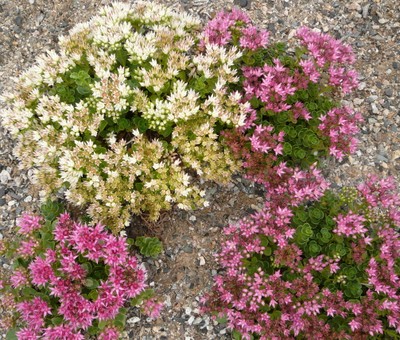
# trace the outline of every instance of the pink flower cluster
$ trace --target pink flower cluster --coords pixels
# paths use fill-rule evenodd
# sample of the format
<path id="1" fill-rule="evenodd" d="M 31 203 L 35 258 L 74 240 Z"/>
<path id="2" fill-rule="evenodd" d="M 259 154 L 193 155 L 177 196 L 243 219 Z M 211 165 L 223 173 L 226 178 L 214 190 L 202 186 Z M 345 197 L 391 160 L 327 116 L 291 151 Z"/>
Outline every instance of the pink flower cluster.
<path id="1" fill-rule="evenodd" d="M 359 131 L 357 124 L 362 121 L 361 115 L 346 107 L 330 109 L 322 107 L 315 109 L 322 95 L 333 108 L 334 104 L 325 93 L 331 93 L 337 88 L 341 88 L 345 94 L 357 87 L 356 72 L 349 68 L 355 61 L 351 48 L 326 34 L 321 34 L 304 27 L 300 28 L 297 33 L 302 49 L 303 56 L 292 57 L 280 51 L 277 56 L 273 46 L 268 46 L 268 33 L 255 29 L 246 13 L 234 8 L 231 12 L 221 12 L 206 26 L 201 46 L 207 43 L 223 46 L 232 45 L 242 50 L 243 56 L 238 67 L 241 72 L 243 101 L 251 102 L 252 108 L 248 110 L 248 118 L 240 128 L 222 132 L 226 142 L 238 159 L 242 161 L 248 177 L 259 183 L 267 183 L 274 177 L 279 177 L 273 169 L 291 158 L 284 151 L 285 134 L 282 130 L 283 126 L 291 125 L 298 133 L 302 129 L 307 129 L 310 134 L 315 134 L 318 139 L 313 145 L 318 144 L 317 151 L 325 148 L 326 152 L 340 160 L 346 155 L 355 151 L 357 143 L 355 136 Z M 300 137 L 288 146 L 303 147 Z M 286 123 L 276 123 L 280 115 L 287 116 Z M 310 90 L 313 94 L 309 97 L 302 95 Z M 308 145 L 306 151 L 315 151 Z M 285 57 L 290 58 L 292 62 L 285 61 Z M 321 95 L 315 96 L 315 91 L 319 91 Z M 296 165 L 300 164 L 297 158 Z M 271 55 L 275 57 L 265 57 Z M 251 62 L 247 63 L 248 58 Z"/>
<path id="2" fill-rule="evenodd" d="M 265 105 L 265 110 L 270 110 L 277 113 L 289 110 L 292 106 L 286 102 L 289 96 L 293 95 L 297 90 L 306 88 L 308 81 L 297 69 L 293 75 L 289 68 L 285 67 L 279 59 L 275 59 L 273 67 L 267 64 L 262 67 L 243 67 L 243 76 L 245 77 L 243 83 L 243 88 L 245 92 L 245 99 L 249 100 L 254 97 L 260 99 Z"/>
<path id="3" fill-rule="evenodd" d="M 27 213 L 23 213 L 25 214 L 22 214 L 21 218 L 18 219 L 17 224 L 20 227 L 19 232 L 23 234 L 31 234 L 32 232 L 41 228 L 41 225 L 42 217 L 35 215 Z"/>
<path id="4" fill-rule="evenodd" d="M 159 302 L 156 298 L 150 298 L 143 302 L 143 310 L 145 314 L 154 319 L 154 318 L 158 318 L 163 307 L 163 304 Z"/>
<path id="5" fill-rule="evenodd" d="M 256 26 L 252 25 L 250 19 L 244 12 L 237 9 L 234 9 L 228 13 L 223 11 L 217 14 L 216 17 L 208 22 L 203 33 L 204 37 L 199 46 L 203 46 L 208 43 L 223 46 L 233 43 L 238 38 L 240 47 L 250 50 L 254 50 L 265 47 L 267 46 L 269 34 L 266 30 L 259 30 Z"/>
<path id="6" fill-rule="evenodd" d="M 355 57 L 350 46 L 344 44 L 328 35 L 313 31 L 306 27 L 301 27 L 297 32 L 297 36 L 300 40 L 301 44 L 307 49 L 311 56 L 311 59 L 300 62 L 304 72 L 309 77 L 312 82 L 318 82 L 324 69 L 328 68 L 329 81 L 329 85 L 336 87 L 340 87 L 345 94 L 350 92 L 358 87 L 357 73 L 353 69 L 349 69 L 349 65 L 355 64 Z"/>
<path id="7" fill-rule="evenodd" d="M 364 184 L 360 185 L 357 197 L 368 197 L 366 209 L 363 202 L 357 211 L 338 214 L 335 219 L 336 225 L 333 231 L 337 236 L 348 238 L 352 244 L 352 255 L 359 268 L 365 268 L 365 289 L 358 301 L 347 297 L 341 290 L 332 291 L 319 280 L 315 280 L 316 274 L 325 272 L 332 282 L 340 279 L 341 270 L 348 265 L 349 258 L 331 257 L 323 254 L 313 257 L 305 256 L 293 237 L 297 230 L 292 226 L 293 208 L 290 204 L 291 187 L 303 179 L 294 180 L 282 190 L 275 189 L 263 210 L 244 219 L 237 225 L 232 225 L 225 228 L 227 239 L 217 257 L 218 262 L 224 269 L 224 273 L 215 277 L 215 283 L 212 292 L 203 297 L 203 312 L 217 312 L 219 316 L 227 318 L 228 327 L 239 331 L 245 339 L 251 339 L 252 334 L 257 334 L 261 340 L 272 339 L 291 339 L 299 335 L 314 339 L 362 339 L 372 336 L 384 334 L 384 330 L 390 327 L 400 334 L 400 283 L 398 259 L 400 258 L 400 247 L 399 220 L 392 219 L 392 210 L 400 208 L 399 196 L 392 191 L 393 185 L 392 180 L 375 181 L 371 178 Z M 372 225 L 362 214 L 377 206 L 386 207 L 383 213 L 385 224 L 374 226 L 374 230 L 368 230 Z M 348 327 L 339 330 L 332 327 L 330 321 L 339 316 Z M 317 185 L 309 189 L 315 191 L 314 199 L 318 199 L 325 189 L 319 189 Z M 273 263 L 265 267 L 266 256 Z M 368 245 L 378 250 L 372 252 L 367 249 Z M 296 177 L 303 177 L 305 173 L 298 173 Z"/>
<path id="8" fill-rule="evenodd" d="M 362 215 L 355 214 L 350 211 L 347 215 L 343 216 L 341 213 L 334 219 L 338 225 L 334 230 L 335 233 L 339 235 L 344 235 L 348 237 L 358 235 L 364 236 L 364 234 L 368 231 L 364 224 L 366 220 Z"/>
<path id="9" fill-rule="evenodd" d="M 327 114 L 320 117 L 321 124 L 318 127 L 322 134 L 328 137 L 330 142 L 330 146 L 329 150 L 330 154 L 339 160 L 342 160 L 345 154 L 349 154 L 355 152 L 358 141 L 353 136 L 359 132 L 358 123 L 362 123 L 363 119 L 360 113 L 354 113 L 353 110 L 348 107 L 343 107 L 339 108 L 335 108 L 327 112 Z"/>
<path id="10" fill-rule="evenodd" d="M 146 288 L 146 269 L 139 264 L 137 258 L 129 254 L 127 240 L 123 237 L 114 236 L 108 232 L 100 225 L 90 226 L 74 222 L 68 213 L 60 215 L 53 233 L 56 244 L 54 250 L 50 248 L 40 255 L 24 252 L 25 257 L 31 256 L 29 265 L 27 270 L 19 269 L 15 271 L 10 280 L 13 287 L 19 289 L 27 287 L 32 287 L 38 291 L 44 288 L 50 292 L 51 297 L 57 299 L 57 307 L 50 306 L 48 302 L 39 297 L 17 303 L 17 308 L 25 325 L 17 334 L 19 339 L 36 339 L 40 337 L 47 339 L 84 339 L 83 331 L 88 329 L 96 319 L 100 321 L 113 321 L 126 301 L 137 296 Z M 20 221 L 21 232 L 32 238 L 32 231 L 41 227 L 41 217 L 25 214 Z M 100 335 L 99 339 L 118 339 L 119 333 L 115 327 L 109 327 Z M 162 305 L 154 300 L 147 307 L 152 318 L 158 316 Z M 63 320 L 61 324 L 56 326 L 50 324 L 47 317 L 61 316 Z M 89 295 L 88 287 L 93 295 Z"/>
<path id="11" fill-rule="evenodd" d="M 388 216 L 390 220 L 397 224 L 400 224 L 400 212 L 398 208 L 400 204 L 400 198 L 396 191 L 397 187 L 395 180 L 391 177 L 380 179 L 375 175 L 370 175 L 367 180 L 359 185 L 357 189 L 365 200 L 370 210 L 378 214 L 383 209 L 388 211 Z M 383 220 L 382 223 L 388 223 L 388 221 Z"/>

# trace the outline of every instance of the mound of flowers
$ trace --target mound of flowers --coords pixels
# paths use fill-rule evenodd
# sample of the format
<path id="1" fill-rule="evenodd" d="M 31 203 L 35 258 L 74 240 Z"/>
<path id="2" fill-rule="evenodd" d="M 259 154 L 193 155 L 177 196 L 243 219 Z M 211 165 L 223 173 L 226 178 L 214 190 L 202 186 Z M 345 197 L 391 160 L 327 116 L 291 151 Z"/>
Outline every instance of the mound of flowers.
<path id="1" fill-rule="evenodd" d="M 280 201 L 277 193 L 274 200 L 267 202 L 264 210 L 226 228 L 227 239 L 218 257 L 219 264 L 223 267 L 224 273 L 216 277 L 212 292 L 204 298 L 204 310 L 225 318 L 230 328 L 236 330 L 245 339 L 289 339 L 299 337 L 318 339 L 363 339 L 376 336 L 395 339 L 400 333 L 400 197 L 396 191 L 397 187 L 392 178 L 380 180 L 372 175 L 367 181 L 356 188 L 346 188 L 338 195 L 329 190 L 322 191 L 315 187 L 317 199 L 309 200 L 307 204 L 290 204 L 287 197 Z M 293 181 L 291 187 L 298 186 L 304 179 Z"/>
<path id="2" fill-rule="evenodd" d="M 150 219 L 156 220 L 161 210 L 169 210 L 172 203 L 185 210 L 204 204 L 204 192 L 191 182 L 191 173 L 200 175 L 205 179 L 226 182 L 239 167 L 231 152 L 220 143 L 218 131 L 223 128 L 243 125 L 248 104 L 239 102 L 240 94 L 227 91 L 225 84 L 238 82 L 234 63 L 242 54 L 236 49 L 209 45 L 202 54 L 196 50 L 200 26 L 199 20 L 184 13 L 177 13 L 163 6 L 139 1 L 133 5 L 117 3 L 105 8 L 89 22 L 75 26 L 68 36 L 59 39 L 59 54 L 51 50 L 37 60 L 37 64 L 24 73 L 17 81 L 14 93 L 3 95 L 10 109 L 2 113 L 3 125 L 18 139 L 17 154 L 23 167 L 35 169 L 35 181 L 43 197 L 48 197 L 62 189 L 68 202 L 85 208 L 93 219 L 111 226 L 117 231 L 128 225 L 132 214 L 148 213 Z"/>
<path id="3" fill-rule="evenodd" d="M 43 215 L 25 214 L 18 223 L 20 236 L 16 243 L 0 244 L 0 252 L 12 257 L 14 270 L 10 278 L 0 280 L 3 304 L 9 307 L 11 314 L 2 321 L 18 339 L 82 339 L 92 336 L 101 339 L 117 339 L 125 324 L 127 302 L 143 305 L 144 312 L 154 318 L 160 313 L 161 305 L 146 287 L 146 270 L 130 252 L 130 245 L 138 246 L 144 255 L 154 256 L 163 250 L 160 240 L 143 236 L 133 241 L 116 234 L 131 223 L 132 214 L 145 214 L 150 220 L 157 220 L 161 212 L 172 208 L 191 209 L 207 205 L 204 191 L 195 179 L 227 183 L 234 172 L 240 172 L 266 189 L 265 209 L 225 229 L 227 237 L 218 259 L 225 272 L 217 276 L 214 288 L 204 299 L 204 310 L 224 318 L 240 339 L 287 339 L 292 338 L 333 339 L 363 339 L 370 336 L 397 337 L 400 332 L 400 235 L 400 201 L 394 180 L 371 177 L 357 188 L 348 188 L 337 194 L 330 190 L 318 167 L 324 157 L 332 156 L 341 161 L 356 148 L 361 115 L 340 103 L 341 99 L 357 87 L 357 74 L 353 68 L 355 58 L 349 46 L 329 36 L 301 26 L 296 33 L 297 44 L 274 43 L 268 32 L 255 26 L 245 12 L 235 9 L 218 13 L 203 29 L 199 19 L 150 2 L 139 1 L 134 4 L 113 3 L 88 22 L 75 26 L 67 36 L 59 38 L 59 52 L 49 51 L 16 80 L 14 92 L 2 95 L 8 107 L 0 116 L 2 123 L 17 141 L 15 152 L 23 168 L 33 169 L 34 181 L 43 200 L 60 196 L 86 213 L 89 224 L 73 220 L 71 216 L 50 205 Z"/>
<path id="4" fill-rule="evenodd" d="M 357 84 L 355 71 L 351 68 L 354 57 L 349 47 L 327 36 L 302 28 L 298 33 L 300 44 L 293 53 L 281 43 L 269 43 L 269 33 L 252 25 L 247 15 L 238 10 L 223 12 L 210 21 L 202 33 L 199 19 L 152 3 L 138 2 L 133 5 L 117 3 L 105 8 L 89 22 L 75 26 L 67 37 L 60 37 L 58 53 L 51 51 L 40 57 L 35 65 L 18 78 L 14 92 L 2 95 L 9 109 L 1 113 L 2 123 L 18 141 L 16 152 L 23 168 L 33 168 L 35 183 L 44 199 L 62 193 L 69 202 L 86 210 L 93 220 L 112 226 L 115 233 L 128 225 L 132 214 L 146 213 L 150 219 L 157 220 L 161 211 L 170 209 L 173 204 L 184 210 L 206 205 L 203 189 L 193 183 L 193 176 L 225 184 L 243 164 L 249 177 L 265 185 L 275 173 L 277 166 L 309 166 L 330 153 L 340 159 L 355 148 L 354 135 L 361 117 L 349 108 L 341 107 L 335 99 L 352 90 Z"/>
<path id="5" fill-rule="evenodd" d="M 124 330 L 126 315 L 126 303 L 132 300 L 140 302 L 147 297 L 142 309 L 152 317 L 157 317 L 162 306 L 146 290 L 146 270 L 130 252 L 128 241 L 125 237 L 111 235 L 101 224 L 90 226 L 74 221 L 68 213 L 63 213 L 55 221 L 47 219 L 39 215 L 24 214 L 18 223 L 21 240 L 2 247 L 13 259 L 13 272 L 8 279 L 3 278 L 0 283 L 0 290 L 3 294 L 2 303 L 11 314 L 3 319 L 3 326 L 13 329 L 9 334 L 16 334 L 18 339 L 84 339 L 86 334 L 96 336 L 100 339 L 118 339 L 120 331 Z"/>
<path id="6" fill-rule="evenodd" d="M 349 107 L 342 107 L 339 100 L 344 95 L 350 93 L 358 86 L 357 75 L 352 66 L 355 60 L 351 47 L 327 35 L 302 27 L 297 32 L 298 45 L 288 46 L 283 43 L 269 43 L 269 33 L 255 27 L 245 13 L 235 9 L 228 12 L 222 12 L 209 22 L 204 30 L 202 43 L 228 47 L 236 47 L 243 53 L 238 65 L 238 73 L 241 81 L 239 88 L 234 83 L 232 88 L 241 92 L 244 102 L 250 102 L 251 108 L 244 125 L 234 129 L 224 131 L 223 135 L 237 158 L 241 160 L 248 177 L 257 182 L 266 185 L 275 177 L 278 165 L 292 167 L 299 166 L 306 168 L 328 154 L 340 160 L 346 155 L 355 151 L 357 143 L 355 135 L 358 131 L 358 125 L 362 120 L 361 114 L 355 112 Z"/>

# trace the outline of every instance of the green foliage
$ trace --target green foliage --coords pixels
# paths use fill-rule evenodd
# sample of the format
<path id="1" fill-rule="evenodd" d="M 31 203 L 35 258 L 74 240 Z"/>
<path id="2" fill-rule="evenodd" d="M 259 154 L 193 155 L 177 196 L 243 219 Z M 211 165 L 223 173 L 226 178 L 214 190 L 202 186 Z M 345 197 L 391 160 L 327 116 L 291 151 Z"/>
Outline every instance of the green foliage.
<path id="1" fill-rule="evenodd" d="M 142 291 L 139 295 L 134 298 L 131 299 L 130 304 L 132 306 L 139 306 L 142 302 L 147 300 L 153 297 L 154 295 L 154 290 L 152 289 L 144 289 L 146 290 Z"/>
<path id="2" fill-rule="evenodd" d="M 47 221 L 54 221 L 64 210 L 64 205 L 57 201 L 48 200 L 40 208 L 42 216 L 44 216 Z"/>
<path id="3" fill-rule="evenodd" d="M 6 340 L 18 340 L 17 336 L 16 335 L 16 331 L 18 330 L 14 329 L 10 329 L 10 331 L 9 329 L 6 335 Z"/>
<path id="4" fill-rule="evenodd" d="M 317 83 L 309 82 L 306 89 L 296 89 L 295 93 L 286 99 L 286 103 L 290 105 L 298 103 L 302 103 L 309 112 L 311 116 L 310 120 L 294 117 L 293 109 L 277 113 L 265 109 L 265 104 L 259 98 L 254 97 L 249 100 L 252 107 L 257 110 L 257 117 L 256 124 L 263 125 L 273 125 L 275 133 L 285 131 L 283 155 L 279 157 L 279 161 L 284 162 L 291 166 L 298 166 L 306 168 L 320 160 L 322 156 L 328 155 L 329 140 L 321 134 L 318 128 L 320 123 L 319 118 L 333 108 L 339 105 L 334 99 L 327 86 Z M 262 67 L 266 64 L 271 66 L 275 65 L 274 59 L 278 59 L 293 73 L 302 69 L 300 65 L 301 55 L 305 52 L 304 48 L 297 48 L 295 55 L 287 51 L 285 44 L 270 44 L 267 48 L 261 48 L 255 51 L 247 51 L 241 61 L 247 66 L 257 66 Z"/>
<path id="5" fill-rule="evenodd" d="M 367 298 L 367 291 L 372 292 L 372 300 L 381 302 L 389 296 L 376 291 L 370 280 L 367 270 L 370 265 L 370 260 L 374 258 L 378 265 L 385 266 L 389 265 L 381 258 L 383 242 L 390 242 L 382 236 L 383 232 L 382 225 L 379 221 L 388 221 L 386 213 L 381 211 L 374 216 L 369 210 L 370 205 L 361 192 L 352 188 L 343 188 L 338 194 L 328 189 L 320 199 L 292 208 L 293 216 L 289 225 L 295 232 L 288 245 L 278 249 L 276 241 L 261 233 L 255 238 L 265 250 L 251 253 L 244 251 L 242 262 L 251 283 L 246 287 L 252 287 L 252 280 L 259 281 L 255 273 L 260 273 L 260 268 L 267 279 L 269 275 L 276 274 L 278 270 L 284 282 L 291 283 L 296 287 L 303 280 L 306 273 L 313 282 L 303 284 L 318 287 L 312 297 L 317 301 L 327 288 L 332 293 L 341 292 L 345 302 L 351 302 L 361 307 Z M 327 311 L 328 303 L 316 314 L 318 318 L 331 327 L 333 332 L 344 331 L 349 334 L 353 334 L 348 323 L 356 317 L 351 309 L 346 309 L 347 316 L 331 315 Z M 344 218 L 347 214 L 365 216 L 370 213 L 370 219 L 364 222 L 363 226 L 369 230 L 366 234 L 361 233 L 355 236 L 343 234 L 338 234 L 339 222 L 334 221 Z M 282 313 L 280 306 L 272 307 L 268 305 L 268 301 L 266 297 L 255 313 L 267 314 L 271 320 L 280 319 Z M 279 290 L 279 294 L 287 294 L 290 301 L 298 306 L 308 300 L 311 296 L 297 294 L 296 289 L 270 288 Z M 383 331 L 386 336 L 395 338 L 396 333 L 388 323 L 386 318 L 389 312 L 377 310 L 377 315 L 383 316 L 376 318 L 383 322 Z M 301 255 L 297 257 L 298 264 L 293 269 L 291 252 L 301 250 Z M 222 286 L 229 292 L 237 292 L 231 287 L 232 281 Z M 395 272 L 400 274 L 400 261 L 396 259 Z M 249 241 L 245 238 L 239 246 L 244 248 Z M 387 285 L 393 291 L 396 286 L 393 281 Z M 240 340 L 240 332 L 235 336 Z M 385 193 L 378 199 L 384 199 Z M 260 334 L 253 334 L 257 339 Z M 301 333 L 298 338 L 304 338 Z M 384 280 L 383 275 L 379 278 Z"/>
<path id="6" fill-rule="evenodd" d="M 163 250 L 162 244 L 160 240 L 158 238 L 154 237 L 147 237 L 141 236 L 136 238 L 135 243 L 136 246 L 139 247 L 140 253 L 145 256 L 150 257 L 155 257 L 159 255 Z"/>

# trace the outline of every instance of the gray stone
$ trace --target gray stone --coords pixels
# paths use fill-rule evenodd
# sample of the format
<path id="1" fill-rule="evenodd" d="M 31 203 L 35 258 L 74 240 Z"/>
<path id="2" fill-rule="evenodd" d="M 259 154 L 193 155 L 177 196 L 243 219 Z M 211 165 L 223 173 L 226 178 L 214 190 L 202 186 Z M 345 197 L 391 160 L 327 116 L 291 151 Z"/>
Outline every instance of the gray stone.
<path id="1" fill-rule="evenodd" d="M 193 247 L 191 245 L 187 245 L 183 247 L 182 250 L 186 253 L 193 253 Z"/>
<path id="2" fill-rule="evenodd" d="M 388 158 L 383 155 L 378 154 L 376 157 L 376 161 L 379 162 L 388 162 Z"/>
<path id="3" fill-rule="evenodd" d="M 364 19 L 368 17 L 368 15 L 370 4 L 365 5 L 362 9 L 362 16 Z"/>
<path id="4" fill-rule="evenodd" d="M 393 96 L 393 89 L 389 88 L 384 91 L 384 92 L 386 96 L 391 97 Z"/>
<path id="5" fill-rule="evenodd" d="M 15 25 L 19 27 L 23 26 L 22 25 L 22 22 L 23 20 L 21 16 L 17 16 L 14 21 Z"/>

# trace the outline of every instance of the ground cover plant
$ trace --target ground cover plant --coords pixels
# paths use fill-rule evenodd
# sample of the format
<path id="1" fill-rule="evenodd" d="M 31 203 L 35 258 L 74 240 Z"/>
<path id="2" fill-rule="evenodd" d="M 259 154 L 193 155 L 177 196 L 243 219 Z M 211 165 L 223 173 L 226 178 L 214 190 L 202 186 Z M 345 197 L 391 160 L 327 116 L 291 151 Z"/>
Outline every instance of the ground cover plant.
<path id="1" fill-rule="evenodd" d="M 345 188 L 338 195 L 329 190 L 317 192 L 318 198 L 302 204 L 286 204 L 288 200 L 279 201 L 278 194 L 261 212 L 253 214 L 239 223 L 226 228 L 227 239 L 218 258 L 219 263 L 226 271 L 215 278 L 215 285 L 211 293 L 205 297 L 205 311 L 215 312 L 233 329 L 237 331 L 236 337 L 246 339 L 281 339 L 302 338 L 325 339 L 365 339 L 369 337 L 397 338 L 400 333 L 400 233 L 400 199 L 395 182 L 390 178 L 380 180 L 372 175 L 367 181 L 356 188 Z"/>
<path id="2" fill-rule="evenodd" d="M 264 186 L 267 192 L 264 210 L 250 216 L 237 225 L 226 227 L 227 240 L 217 259 L 225 272 L 215 278 L 215 285 L 211 293 L 204 298 L 204 311 L 215 313 L 233 329 L 235 338 L 254 339 L 309 338 L 338 338 L 397 337 L 399 332 L 399 233 L 399 197 L 392 192 L 395 188 L 393 181 L 373 178 L 359 188 L 346 190 L 339 197 L 327 189 L 327 184 L 315 167 L 323 157 L 329 154 L 340 160 L 348 153 L 354 152 L 357 142 L 355 138 L 362 117 L 350 108 L 341 106 L 340 98 L 357 87 L 357 75 L 351 66 L 355 60 L 351 48 L 325 34 L 321 34 L 304 27 L 297 30 L 298 46 L 289 48 L 282 44 L 268 44 L 268 33 L 255 28 L 244 13 L 235 10 L 218 14 L 204 29 L 203 43 L 211 42 L 221 46 L 235 46 L 244 51 L 240 67 L 241 92 L 252 108 L 243 126 L 222 133 L 228 144 L 241 161 L 247 177 Z"/>
<path id="3" fill-rule="evenodd" d="M 25 214 L 18 223 L 21 236 L 15 243 L 0 247 L 13 260 L 14 268 L 11 278 L 0 281 L 5 303 L 16 312 L 6 325 L 15 327 L 8 333 L 19 338 L 82 339 L 90 335 L 103 339 L 116 339 L 124 326 L 127 303 L 142 304 L 143 310 L 152 317 L 159 315 L 161 305 L 146 287 L 146 271 L 130 251 L 135 246 L 146 256 L 155 256 L 163 250 L 160 240 L 143 236 L 128 241 L 119 231 L 130 224 L 133 213 L 157 220 L 161 212 L 172 208 L 191 209 L 207 205 L 204 191 L 194 179 L 227 183 L 236 171 L 265 187 L 265 205 L 263 210 L 226 229 L 227 239 L 219 256 L 219 263 L 226 271 L 217 277 L 214 289 L 205 299 L 204 310 L 224 318 L 238 339 L 329 338 L 397 337 L 400 329 L 399 268 L 400 239 L 398 231 L 400 221 L 399 200 L 393 180 L 379 180 L 373 177 L 357 188 L 343 190 L 339 196 L 330 190 L 318 167 L 324 157 L 332 156 L 341 161 L 356 149 L 358 126 L 363 117 L 350 108 L 341 105 L 340 99 L 357 87 L 357 74 L 353 68 L 354 56 L 350 47 L 331 37 L 303 27 L 297 31 L 297 46 L 273 42 L 268 32 L 253 25 L 245 13 L 236 9 L 221 12 L 202 29 L 199 19 L 152 3 L 137 2 L 133 5 L 117 3 L 105 8 L 89 22 L 74 27 L 68 36 L 59 38 L 59 52 L 50 51 L 38 59 L 36 64 L 17 79 L 14 92 L 2 95 L 9 108 L 0 114 L 1 122 L 17 140 L 16 154 L 24 168 L 32 168 L 35 182 L 43 200 L 60 196 L 84 213 L 85 222 L 74 220 L 55 203 L 45 205 L 41 215 Z"/>
<path id="4" fill-rule="evenodd" d="M 284 172 L 289 167 L 300 166 L 305 168 L 329 155 L 341 160 L 346 155 L 355 151 L 357 143 L 355 135 L 358 131 L 358 125 L 362 120 L 361 115 L 350 108 L 341 106 L 339 98 L 357 88 L 357 74 L 352 66 L 355 58 L 350 46 L 346 45 L 326 34 L 315 32 L 303 26 L 297 32 L 298 43 L 294 46 L 279 42 L 270 44 L 268 32 L 259 29 L 252 24 L 247 14 L 238 10 L 220 13 L 208 23 L 203 33 L 203 44 L 209 43 L 227 47 L 235 46 L 243 53 L 238 63 L 240 85 L 232 84 L 232 87 L 242 93 L 245 101 L 251 103 L 251 109 L 243 126 L 222 132 L 237 158 L 241 160 L 248 177 L 257 182 L 266 185 L 275 179 L 277 171 Z"/>
<path id="5" fill-rule="evenodd" d="M 325 35 L 320 35 L 304 28 L 298 33 L 301 44 L 292 56 L 280 43 L 270 44 L 268 33 L 255 27 L 244 13 L 237 10 L 220 14 L 201 32 L 199 19 L 150 3 L 140 2 L 133 5 L 114 3 L 89 22 L 76 26 L 67 37 L 59 38 L 60 53 L 51 51 L 39 58 L 36 65 L 24 73 L 16 82 L 16 91 L 2 96 L 10 108 L 1 114 L 2 123 L 18 141 L 16 152 L 22 167 L 33 168 L 35 183 L 44 199 L 60 193 L 71 203 L 85 209 L 94 221 L 110 225 L 116 233 L 129 224 L 132 214 L 147 214 L 150 219 L 157 220 L 161 211 L 169 210 L 173 204 L 184 210 L 206 205 L 203 190 L 193 182 L 193 177 L 225 183 L 243 166 L 248 176 L 266 185 L 276 172 L 283 173 L 289 167 L 310 165 L 329 153 L 340 159 L 354 149 L 357 124 L 361 118 L 349 108 L 341 107 L 334 98 L 340 91 L 347 93 L 356 86 L 356 75 L 350 66 L 354 58 L 349 47 Z"/>
<path id="6" fill-rule="evenodd" d="M 35 181 L 43 197 L 47 198 L 61 190 L 68 201 L 85 209 L 94 220 L 102 222 L 117 231 L 128 225 L 132 214 L 147 213 L 152 220 L 156 220 L 161 210 L 168 210 L 173 203 L 184 210 L 205 204 L 204 191 L 191 182 L 192 172 L 205 179 L 227 182 L 234 171 L 238 170 L 238 164 L 229 149 L 222 146 L 218 132 L 221 128 L 243 125 L 248 104 L 239 102 L 238 93 L 227 93 L 224 83 L 237 81 L 234 62 L 241 54 L 234 48 L 225 49 L 211 44 L 203 53 L 196 53 L 196 42 L 200 27 L 199 20 L 184 13 L 177 13 L 163 6 L 139 1 L 134 5 L 117 3 L 105 8 L 89 22 L 76 26 L 67 37 L 60 38 L 59 53 L 51 51 L 39 58 L 36 65 L 27 71 L 17 80 L 15 93 L 3 95 L 11 108 L 1 114 L 3 123 L 19 141 L 16 151 L 23 167 L 35 169 Z"/>
<path id="7" fill-rule="evenodd" d="M 2 320 L 3 326 L 9 328 L 8 338 L 29 339 L 45 338 L 50 339 L 85 339 L 85 334 L 95 336 L 100 339 L 118 339 L 120 332 L 124 330 L 128 301 L 133 305 L 142 304 L 143 312 L 152 317 L 157 317 L 163 305 L 154 298 L 146 283 L 147 274 L 145 268 L 131 252 L 130 241 L 124 237 L 113 235 L 100 224 L 90 226 L 73 220 L 68 213 L 61 213 L 62 209 L 55 203 L 50 203 L 44 206 L 43 215 L 24 214 L 18 222 L 20 237 L 17 241 L 2 245 L 2 252 L 11 257 L 13 264 L 13 271 L 9 278 L 3 278 L 0 282 L 0 290 L 3 294 L 2 304 L 7 307 L 9 315 Z"/>

